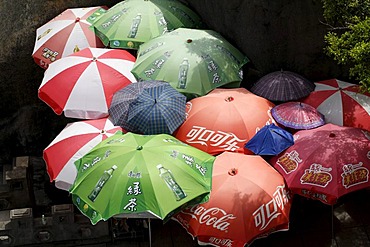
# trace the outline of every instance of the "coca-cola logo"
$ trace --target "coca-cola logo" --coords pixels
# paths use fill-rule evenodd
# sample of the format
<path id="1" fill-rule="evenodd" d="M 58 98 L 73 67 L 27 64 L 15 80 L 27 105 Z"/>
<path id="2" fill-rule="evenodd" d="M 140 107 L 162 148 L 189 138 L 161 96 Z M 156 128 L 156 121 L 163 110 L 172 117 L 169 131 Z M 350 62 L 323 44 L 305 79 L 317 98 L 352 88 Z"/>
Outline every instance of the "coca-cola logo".
<path id="1" fill-rule="evenodd" d="M 238 138 L 238 136 L 233 133 L 220 131 L 210 130 L 205 127 L 199 126 L 192 126 L 192 129 L 187 133 L 186 138 L 186 142 L 192 144 L 198 144 L 202 146 L 208 147 L 208 146 L 221 148 L 226 151 L 230 151 L 234 152 L 241 148 L 241 144 L 245 143 L 248 140 Z"/>
<path id="2" fill-rule="evenodd" d="M 213 207 L 208 209 L 200 205 L 195 205 L 189 209 L 185 210 L 182 211 L 183 214 L 189 215 L 194 219 L 200 224 L 204 224 L 212 227 L 223 232 L 227 232 L 230 225 L 230 221 L 236 219 L 236 217 L 232 214 L 227 213 L 227 212 L 222 209 L 215 207 Z"/>
<path id="3" fill-rule="evenodd" d="M 290 201 L 290 197 L 289 193 L 285 188 L 285 184 L 283 185 L 277 186 L 276 190 L 273 194 L 273 198 L 269 201 L 263 204 L 253 212 L 254 221 L 255 223 L 255 227 L 262 231 L 269 228 L 274 227 L 273 223 L 275 219 L 280 217 L 284 217 L 282 213 L 285 207 Z"/>

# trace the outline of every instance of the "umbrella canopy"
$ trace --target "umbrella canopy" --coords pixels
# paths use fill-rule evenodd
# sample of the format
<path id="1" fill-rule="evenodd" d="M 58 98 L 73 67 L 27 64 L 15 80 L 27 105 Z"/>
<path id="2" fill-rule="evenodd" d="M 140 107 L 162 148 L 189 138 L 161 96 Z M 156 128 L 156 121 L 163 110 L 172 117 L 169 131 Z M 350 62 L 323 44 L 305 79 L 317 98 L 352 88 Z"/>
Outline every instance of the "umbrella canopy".
<path id="1" fill-rule="evenodd" d="M 276 122 L 286 127 L 294 129 L 311 129 L 325 124 L 324 116 L 318 110 L 311 106 L 307 104 L 300 102 L 287 102 L 276 106 L 272 108 L 271 113 Z"/>
<path id="2" fill-rule="evenodd" d="M 103 140 L 111 136 L 118 131 L 123 131 L 121 127 L 117 126 L 114 126 L 110 120 L 106 118 L 101 118 L 103 119 L 81 121 L 68 124 L 48 146 L 43 150 L 43 157 L 47 167 L 47 171 L 51 181 L 55 181 L 55 187 L 65 190 L 69 190 L 75 179 L 77 174 L 77 170 L 74 164 L 74 162 L 82 157 Z"/>
<path id="3" fill-rule="evenodd" d="M 370 131 L 370 93 L 360 92 L 359 85 L 352 84 L 336 79 L 315 82 L 315 91 L 301 101 L 314 107 L 324 115 L 326 122 L 342 126 L 355 127 L 361 128 Z"/>
<path id="4" fill-rule="evenodd" d="M 242 72 L 241 67 L 249 61 L 245 56 L 218 33 L 211 30 L 200 30 L 185 28 L 178 28 L 178 29 L 160 36 L 151 40 L 140 46 L 135 64 L 132 72 L 138 80 L 162 80 L 168 82 L 178 91 L 191 98 L 195 96 L 203 96 L 215 88 L 228 84 L 233 83 L 234 86 L 238 86 L 242 80 Z"/>
<path id="5" fill-rule="evenodd" d="M 247 155 L 236 153 L 225 152 L 217 156 L 214 163 L 212 189 L 210 200 L 206 203 L 187 208 L 174 216 L 173 219 L 179 222 L 193 237 L 197 237 L 199 244 L 204 245 L 209 244 L 213 246 L 228 246 L 243 247 L 251 242 L 255 239 L 280 230 L 288 230 L 289 226 L 289 214 L 292 202 L 285 185 L 284 178 L 262 158 L 255 155 Z"/>
<path id="6" fill-rule="evenodd" d="M 115 215 L 120 215 L 129 218 L 138 215 L 144 218 L 156 218 L 167 220 L 173 213 L 182 208 L 185 204 L 190 205 L 208 200 L 211 187 L 212 171 L 214 157 L 197 149 L 183 143 L 172 136 L 166 134 L 154 135 L 141 135 L 130 133 L 125 134 L 117 133 L 113 136 L 103 141 L 87 154 L 75 162 L 78 172 L 77 178 L 71 189 L 73 203 L 95 224 L 102 219 L 106 220 Z"/>
<path id="7" fill-rule="evenodd" d="M 254 94 L 243 88 L 237 89 L 215 89 L 208 94 L 191 100 L 187 104 L 187 117 L 184 123 L 179 127 L 175 133 L 176 138 L 210 154 L 215 155 L 219 154 L 225 151 L 244 153 L 244 144 L 251 139 L 260 128 L 274 121 L 270 114 L 270 109 L 274 107 L 274 104 L 265 99 Z"/>
<path id="8" fill-rule="evenodd" d="M 370 186 L 369 176 L 370 162 L 370 133 L 358 128 L 348 127 L 343 127 L 332 124 L 327 124 L 315 129 L 298 131 L 295 135 L 295 143 L 284 152 L 277 156 L 272 158 L 270 163 L 283 175 L 289 188 L 296 194 L 319 200 L 326 204 L 334 205 L 338 198 L 344 195 Z"/>
<path id="9" fill-rule="evenodd" d="M 252 92 L 269 100 L 274 101 L 282 101 L 282 102 L 300 99 L 310 94 L 314 90 L 315 86 L 312 82 L 300 75 L 294 72 L 286 71 L 281 70 L 267 74 L 261 78 L 255 83 L 251 89 L 251 93 Z"/>
<path id="10" fill-rule="evenodd" d="M 64 115 L 67 117 L 83 119 L 94 119 L 108 117 L 108 110 L 114 93 L 120 89 L 136 81 L 135 77 L 130 72 L 136 58 L 126 51 L 115 49 L 91 48 L 85 48 L 85 49 L 63 58 L 51 64 L 45 72 L 43 80 L 39 88 L 38 93 L 39 98 L 51 107 L 58 116 L 64 111 Z"/>
<path id="11" fill-rule="evenodd" d="M 146 42 L 169 31 L 182 27 L 193 28 L 199 28 L 203 26 L 200 17 L 186 5 L 179 1 L 175 0 L 126 0 L 118 3 L 112 7 L 97 20 L 93 23 L 93 27 L 96 34 L 103 42 L 107 46 L 115 48 L 138 49 L 141 44 Z"/>
<path id="12" fill-rule="evenodd" d="M 142 82 L 133 83 L 118 91 L 114 95 L 109 110 L 110 117 L 115 125 L 120 125 L 128 131 L 145 134 L 171 134 L 185 121 L 185 115 L 186 97 L 170 86 L 167 82 L 155 81 L 146 82 L 142 81 Z"/>
<path id="13" fill-rule="evenodd" d="M 88 47 L 104 47 L 103 43 L 100 40 L 90 28 L 91 25 L 88 19 L 89 16 L 97 16 L 104 11 L 107 7 L 102 7 L 75 8 L 69 9 L 66 10 L 56 17 L 37 29 L 36 34 L 36 39 L 32 55 L 36 63 L 41 67 L 45 69 L 53 62 L 61 58 Z"/>
<path id="14" fill-rule="evenodd" d="M 269 124 L 260 129 L 244 146 L 246 149 L 251 151 L 255 154 L 260 155 L 277 155 L 289 147 L 294 144 L 294 139 L 292 134 L 285 130 L 279 127 L 274 124 Z"/>

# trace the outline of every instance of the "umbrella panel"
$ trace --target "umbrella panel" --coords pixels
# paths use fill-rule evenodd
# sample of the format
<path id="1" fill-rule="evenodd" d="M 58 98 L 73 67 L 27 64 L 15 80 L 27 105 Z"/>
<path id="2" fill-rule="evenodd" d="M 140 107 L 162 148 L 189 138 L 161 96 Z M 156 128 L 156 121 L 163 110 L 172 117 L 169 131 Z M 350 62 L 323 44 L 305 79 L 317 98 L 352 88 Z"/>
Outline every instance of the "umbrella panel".
<path id="1" fill-rule="evenodd" d="M 154 217 L 166 220 L 176 211 L 181 209 L 185 205 L 207 201 L 211 185 L 211 174 L 214 157 L 181 142 L 169 135 L 148 135 L 144 136 L 131 133 L 122 135 L 118 133 L 104 141 L 82 158 L 76 162 L 78 173 L 76 180 L 70 191 L 73 195 L 73 201 L 83 214 L 89 217 L 93 225 L 102 219 L 106 220 L 114 215 L 132 215 L 149 213 Z"/>

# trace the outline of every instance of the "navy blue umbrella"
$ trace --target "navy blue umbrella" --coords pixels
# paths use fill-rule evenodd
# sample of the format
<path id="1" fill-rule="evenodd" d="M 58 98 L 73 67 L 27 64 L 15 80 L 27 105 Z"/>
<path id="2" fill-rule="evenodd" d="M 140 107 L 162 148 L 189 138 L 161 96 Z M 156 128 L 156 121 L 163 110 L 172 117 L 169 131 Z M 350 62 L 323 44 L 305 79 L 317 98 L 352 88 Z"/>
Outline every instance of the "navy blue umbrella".
<path id="1" fill-rule="evenodd" d="M 161 81 L 141 81 L 136 83 L 132 83 L 118 91 L 114 95 L 109 110 L 110 118 L 114 125 L 118 125 L 126 130 L 131 132 L 150 135 L 153 134 L 172 134 L 185 120 L 186 97 L 173 88 L 169 83 Z"/>
<path id="2" fill-rule="evenodd" d="M 249 150 L 258 155 L 276 155 L 280 153 L 286 149 L 294 144 L 294 139 L 292 134 L 285 130 L 279 127 L 274 124 L 270 124 L 263 127 L 246 143 L 244 147 Z"/>
<path id="3" fill-rule="evenodd" d="M 271 101 L 278 101 L 283 102 L 295 100 L 308 96 L 315 88 L 315 84 L 302 76 L 293 72 L 280 70 L 282 71 L 273 72 L 268 74 L 259 79 L 251 89 L 250 91 L 254 93 L 259 96 L 263 97 Z"/>

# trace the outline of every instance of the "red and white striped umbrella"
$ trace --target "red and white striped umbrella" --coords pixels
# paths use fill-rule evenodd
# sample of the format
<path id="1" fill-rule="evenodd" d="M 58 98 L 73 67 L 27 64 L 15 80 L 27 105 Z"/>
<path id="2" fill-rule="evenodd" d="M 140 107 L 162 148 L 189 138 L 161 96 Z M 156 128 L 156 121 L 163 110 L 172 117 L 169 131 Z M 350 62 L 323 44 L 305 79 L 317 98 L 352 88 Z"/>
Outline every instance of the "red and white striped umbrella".
<path id="1" fill-rule="evenodd" d="M 370 93 L 361 93 L 358 85 L 352 84 L 335 79 L 332 79 L 316 82 L 315 83 L 316 86 L 314 91 L 310 93 L 310 95 L 303 99 L 301 101 L 314 107 L 325 116 L 325 121 L 328 123 L 332 123 L 340 126 L 355 127 L 364 129 L 370 131 Z"/>
<path id="2" fill-rule="evenodd" d="M 103 140 L 111 136 L 118 131 L 123 131 L 121 127 L 112 125 L 114 124 L 107 118 L 104 118 L 96 120 L 88 120 L 76 122 L 68 124 L 52 142 L 43 150 L 43 157 L 46 163 L 49 176 L 51 181 L 55 181 L 55 187 L 65 190 L 68 190 L 73 183 L 77 174 L 77 170 L 74 164 L 74 162 L 83 156 Z"/>
<path id="3" fill-rule="evenodd" d="M 108 7 L 102 6 L 95 7 L 79 8 L 68 9 L 36 30 L 36 38 L 34 48 L 32 55 L 36 63 L 41 67 L 45 69 L 53 62 L 61 58 L 88 47 L 98 47 L 103 48 L 104 46 L 101 41 L 90 28 L 91 24 L 89 20 L 95 16 L 99 16 Z"/>
<path id="4" fill-rule="evenodd" d="M 114 93 L 133 82 L 137 82 L 131 71 L 135 61 L 135 57 L 125 50 L 117 49 L 89 48 L 85 49 L 63 58 L 51 64 L 45 72 L 43 80 L 39 88 L 38 93 L 39 98 L 51 107 L 58 116 L 64 111 L 64 115 L 67 117 L 83 119 L 96 119 L 108 116 L 108 110 Z"/>

